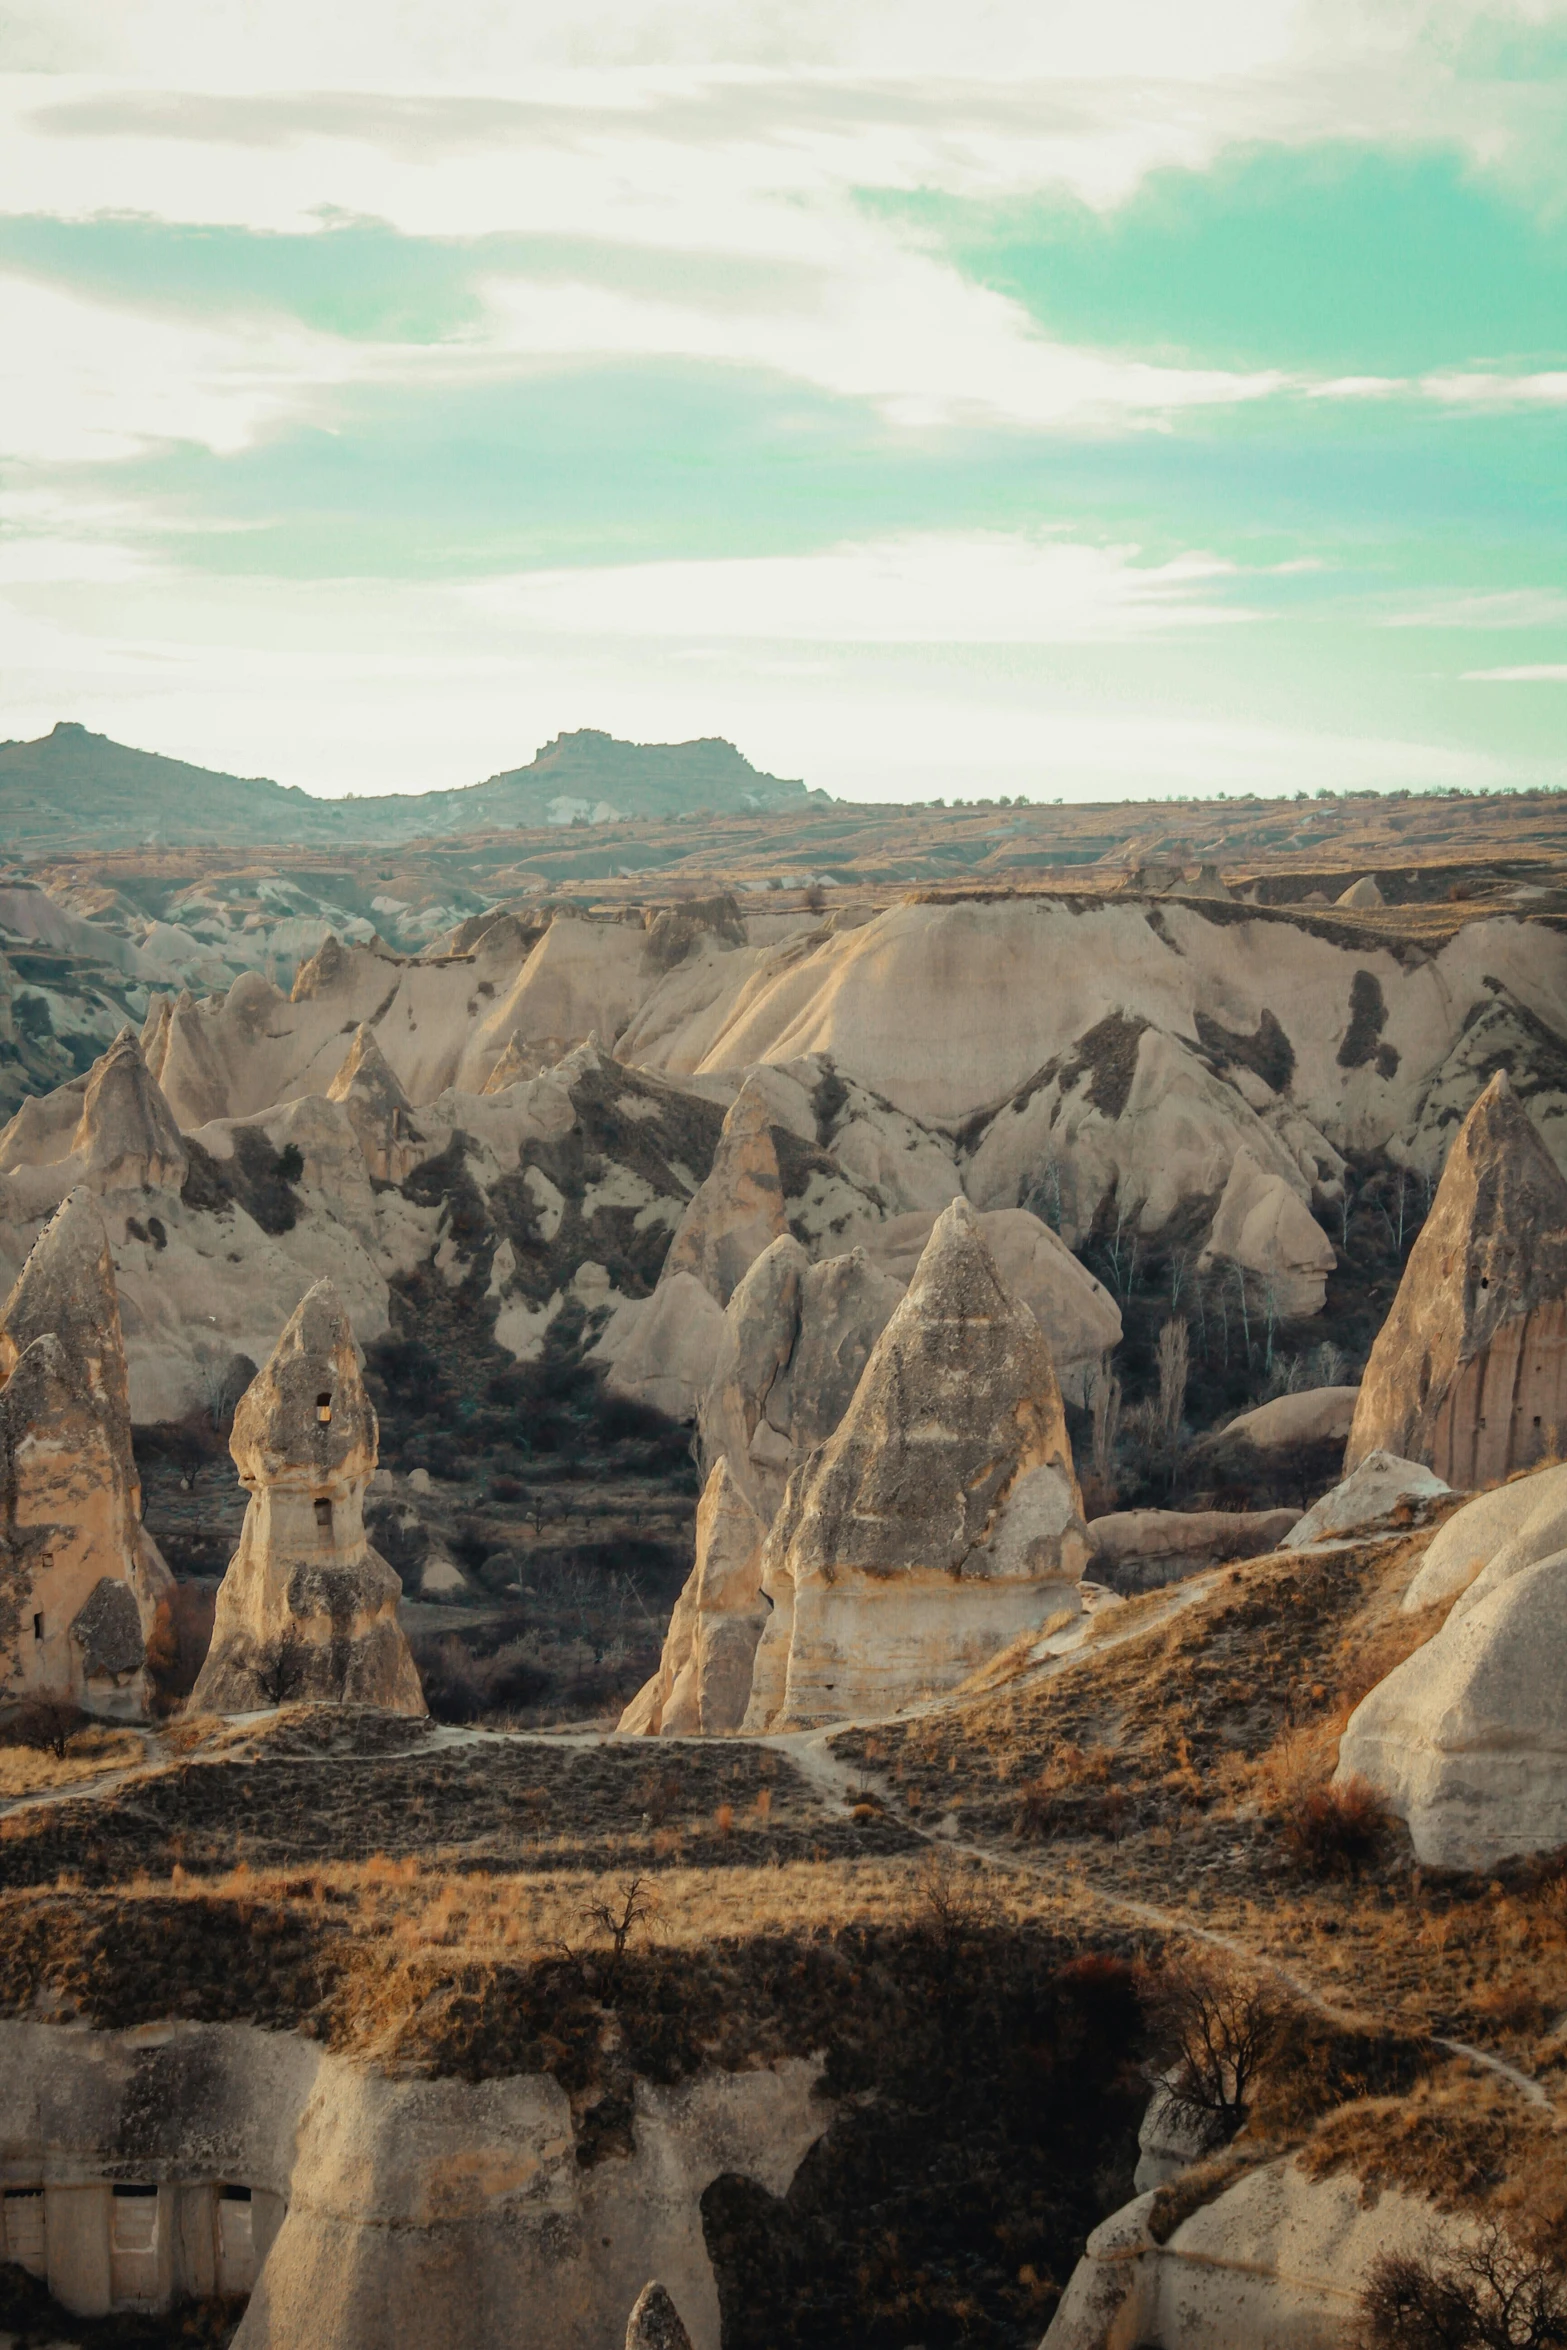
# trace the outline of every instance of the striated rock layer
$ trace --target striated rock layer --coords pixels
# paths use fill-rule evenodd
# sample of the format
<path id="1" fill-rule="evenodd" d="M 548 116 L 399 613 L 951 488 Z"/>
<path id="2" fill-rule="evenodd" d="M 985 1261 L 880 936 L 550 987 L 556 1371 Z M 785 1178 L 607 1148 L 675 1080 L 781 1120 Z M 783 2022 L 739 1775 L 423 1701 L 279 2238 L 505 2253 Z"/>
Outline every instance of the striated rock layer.
<path id="1" fill-rule="evenodd" d="M 747 1730 L 794 1727 L 840 1717 L 885 1715 L 915 1698 L 953 1686 L 1007 1642 L 1061 1610 L 1080 1611 L 1078 1582 L 1090 1552 L 1050 1350 L 1032 1313 L 1009 1298 L 966 1201 L 959 1198 L 939 1218 L 909 1288 L 871 1352 L 855 1395 L 836 1431 L 792 1475 L 762 1558 L 762 1587 L 774 1607 L 757 1653 Z"/>
<path id="2" fill-rule="evenodd" d="M 126 1370 L 111 1252 L 96 1202 L 84 1187 L 70 1193 L 35 1245 L 0 1314 L 0 1612 L 0 1700 L 55 1698 L 123 1718 L 145 1711 L 145 1643 L 157 1602 L 170 1583 L 167 1567 L 139 1524 L 140 1493 L 132 1449 Z"/>
<path id="3" fill-rule="evenodd" d="M 1425 1462 L 1453 1487 L 1467 1490 L 1537 1464 L 1567 1433 L 1567 1184 L 1500 1070 L 1477 1101 L 1454 1141 L 1430 1214 L 1411 1252 L 1392 1310 L 1375 1343 L 1363 1382 L 1345 1459 L 1350 1469 L 1376 1448 Z"/>
<path id="4" fill-rule="evenodd" d="M 234 1712 L 290 1698 L 360 1703 L 415 1715 L 426 1710 L 415 1667 L 395 1614 L 402 1587 L 392 1568 L 367 1544 L 362 1500 L 377 1460 L 378 1424 L 361 1379 L 350 1326 L 331 1283 L 323 1280 L 307 1293 L 236 1410 L 230 1449 L 250 1498 L 239 1546 L 220 1587 L 211 1647 L 193 1693 L 192 1707 Z"/>

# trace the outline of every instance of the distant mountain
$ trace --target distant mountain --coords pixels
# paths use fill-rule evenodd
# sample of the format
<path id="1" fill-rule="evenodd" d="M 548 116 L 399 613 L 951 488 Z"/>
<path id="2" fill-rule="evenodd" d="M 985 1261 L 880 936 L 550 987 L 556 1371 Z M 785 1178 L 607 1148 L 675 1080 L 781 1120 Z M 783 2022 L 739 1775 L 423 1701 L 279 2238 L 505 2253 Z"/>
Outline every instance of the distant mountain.
<path id="1" fill-rule="evenodd" d="M 726 740 L 707 738 L 682 744 L 633 745 L 592 729 L 558 736 L 530 764 L 456 790 L 325 800 L 263 778 L 239 778 L 124 746 L 73 723 L 60 722 L 46 738 L 0 744 L 0 847 L 16 851 L 103 849 L 149 846 L 389 843 L 436 835 L 460 836 L 494 828 L 532 828 L 704 812 L 739 813 L 803 803 L 807 787 L 759 772 Z"/>

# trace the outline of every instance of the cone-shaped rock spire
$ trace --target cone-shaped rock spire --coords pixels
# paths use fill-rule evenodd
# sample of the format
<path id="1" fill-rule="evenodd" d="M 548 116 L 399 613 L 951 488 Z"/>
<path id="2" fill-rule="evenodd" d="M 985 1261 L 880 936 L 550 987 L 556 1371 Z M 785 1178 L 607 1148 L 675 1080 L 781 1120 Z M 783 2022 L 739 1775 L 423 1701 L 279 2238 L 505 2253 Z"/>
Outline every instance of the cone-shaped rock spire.
<path id="1" fill-rule="evenodd" d="M 630 2314 L 625 2340 L 625 2350 L 692 2350 L 691 2339 L 671 2296 L 662 2284 L 652 2280 L 644 2288 Z"/>
<path id="2" fill-rule="evenodd" d="M 346 1057 L 327 1090 L 327 1099 L 343 1104 L 372 1178 L 384 1181 L 403 1181 L 413 1165 L 418 1134 L 407 1095 L 368 1024 L 360 1023 Z"/>
<path id="3" fill-rule="evenodd" d="M 1465 1490 L 1536 1464 L 1567 1430 L 1567 1184 L 1500 1070 L 1479 1097 L 1455 1138 L 1430 1214 L 1410 1254 L 1397 1295 L 1373 1349 L 1363 1382 L 1345 1460 L 1350 1469 L 1376 1448 L 1426 1463 L 1451 1485 Z"/>
<path id="4" fill-rule="evenodd" d="M 307 1293 L 236 1410 L 230 1449 L 251 1498 L 238 1548 L 220 1589 L 212 1643 L 192 1703 L 220 1711 L 242 1711 L 292 1698 L 367 1704 L 413 1714 L 425 1710 L 416 1670 L 395 1613 L 402 1587 L 392 1569 L 366 1542 L 362 1500 L 376 1461 L 378 1426 L 361 1378 L 350 1325 L 331 1282 L 324 1279 Z"/>
<path id="5" fill-rule="evenodd" d="M 135 1185 L 179 1189 L 186 1173 L 187 1155 L 173 1112 L 147 1065 L 136 1033 L 127 1025 L 91 1069 L 72 1149 L 83 1158 L 86 1177 L 99 1190 Z"/>

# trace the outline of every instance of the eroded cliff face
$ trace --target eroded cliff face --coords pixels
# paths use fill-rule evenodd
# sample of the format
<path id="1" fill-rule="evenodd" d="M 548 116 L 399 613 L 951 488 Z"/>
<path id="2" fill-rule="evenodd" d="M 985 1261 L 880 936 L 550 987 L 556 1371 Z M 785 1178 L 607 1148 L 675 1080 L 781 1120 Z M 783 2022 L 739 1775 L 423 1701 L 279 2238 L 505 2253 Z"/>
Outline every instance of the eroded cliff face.
<path id="1" fill-rule="evenodd" d="M 0 1314 L 0 1698 L 55 1698 L 115 1716 L 138 1716 L 146 1707 L 145 1638 L 168 1572 L 139 1524 L 140 1493 L 132 1450 L 126 1374 L 112 1256 L 92 1194 L 81 1187 L 71 1193 L 40 1237 Z"/>
<path id="2" fill-rule="evenodd" d="M 1424 1462 L 1456 1489 L 1470 1489 L 1539 1463 L 1567 1432 L 1567 1184 L 1500 1070 L 1474 1105 L 1455 1139 L 1429 1216 L 1412 1250 L 1393 1308 L 1377 1338 L 1362 1384 L 1345 1459 L 1351 1470 L 1374 1449 Z"/>
<path id="3" fill-rule="evenodd" d="M 719 2350 L 719 2302 L 702 2230 L 701 2194 L 717 2176 L 736 2174 L 781 2197 L 829 2115 L 814 2093 L 819 2064 L 795 2058 L 745 2073 L 708 2073 L 671 2090 L 636 2083 L 633 2152 L 583 2164 L 565 2091 L 544 2073 L 475 2083 L 390 2076 L 327 2054 L 303 2038 L 235 2025 L 170 2024 L 126 2033 L 80 2032 L 0 2022 L 0 2148 L 11 2256 L 45 2277 L 58 2301 L 84 2316 L 226 2289 L 251 2293 L 235 2350 L 380 2350 L 396 2339 L 444 2350 L 600 2350 L 619 2342 L 650 2275 L 665 2284 L 697 2350 Z M 155 2189 L 153 2196 L 116 2196 L 115 2185 Z"/>
<path id="4" fill-rule="evenodd" d="M 239 1547 L 220 1588 L 212 1642 L 192 1697 L 195 1706 L 231 1712 L 298 1697 L 374 1705 L 413 1715 L 426 1711 L 416 1671 L 395 1613 L 402 1586 L 390 1566 L 369 1546 L 363 1522 L 363 1497 L 376 1463 L 378 1426 L 360 1374 L 350 1326 L 330 1281 L 319 1282 L 306 1294 L 236 1411 L 230 1449 L 250 1497 Z"/>

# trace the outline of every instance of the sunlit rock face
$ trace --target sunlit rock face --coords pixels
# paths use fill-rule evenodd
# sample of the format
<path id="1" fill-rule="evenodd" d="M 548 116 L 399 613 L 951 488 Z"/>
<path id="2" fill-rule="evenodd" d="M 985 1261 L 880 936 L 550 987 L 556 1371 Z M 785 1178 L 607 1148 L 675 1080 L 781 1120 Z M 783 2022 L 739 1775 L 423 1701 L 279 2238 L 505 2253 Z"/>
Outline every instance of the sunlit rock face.
<path id="1" fill-rule="evenodd" d="M 1089 1554 L 1060 1393 L 1047 1344 L 1033 1313 L 1009 1297 L 966 1201 L 958 1198 L 939 1218 L 909 1288 L 871 1352 L 855 1395 L 835 1432 L 794 1472 L 762 1556 L 762 1587 L 774 1606 L 757 1653 L 747 1729 L 794 1727 L 834 1718 L 885 1715 L 917 1697 L 953 1686 L 1018 1634 L 1082 1603 L 1078 1584 Z"/>
<path id="2" fill-rule="evenodd" d="M 231 1713 L 290 1698 L 360 1703 L 416 1715 L 426 1711 L 416 1671 L 395 1614 L 402 1587 L 391 1567 L 367 1544 L 362 1501 L 377 1458 L 377 1421 L 360 1376 L 351 1327 L 329 1280 L 309 1290 L 236 1410 L 230 1449 L 250 1498 L 239 1546 L 220 1588 L 212 1645 L 193 1694 L 193 1705 Z"/>
<path id="3" fill-rule="evenodd" d="M 368 1174 L 376 1180 L 395 1184 L 404 1180 L 422 1155 L 420 1135 L 405 1090 L 387 1060 L 368 1024 L 360 1023 L 341 1067 L 326 1089 L 326 1099 L 343 1105 L 364 1157 Z"/>
<path id="4" fill-rule="evenodd" d="M 697 1512 L 695 1563 L 673 1611 L 658 1670 L 621 1716 L 621 1732 L 669 1735 L 721 1734 L 739 1729 L 749 1700 L 755 1651 L 769 1611 L 760 1589 L 760 1561 L 765 1528 L 747 1500 L 726 1459 L 720 1458 L 707 1482 Z"/>
<path id="5" fill-rule="evenodd" d="M 1455 1139 L 1429 1216 L 1411 1252 L 1394 1304 L 1372 1350 L 1345 1455 L 1350 1469 L 1376 1448 L 1425 1463 L 1454 1488 L 1471 1489 L 1538 1464 L 1567 1433 L 1567 1184 L 1500 1070 L 1477 1101 Z"/>
<path id="6" fill-rule="evenodd" d="M 140 1493 L 133 1456 L 126 1373 L 112 1258 L 102 1220 L 92 1194 L 80 1186 L 69 1195 L 35 1245 L 0 1314 L 0 1460 L 0 1699 L 55 1698 L 110 1715 L 133 1718 L 146 1710 L 145 1637 L 169 1573 L 139 1523 Z"/>

